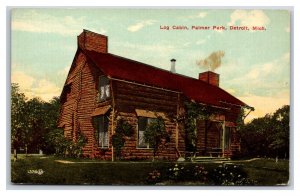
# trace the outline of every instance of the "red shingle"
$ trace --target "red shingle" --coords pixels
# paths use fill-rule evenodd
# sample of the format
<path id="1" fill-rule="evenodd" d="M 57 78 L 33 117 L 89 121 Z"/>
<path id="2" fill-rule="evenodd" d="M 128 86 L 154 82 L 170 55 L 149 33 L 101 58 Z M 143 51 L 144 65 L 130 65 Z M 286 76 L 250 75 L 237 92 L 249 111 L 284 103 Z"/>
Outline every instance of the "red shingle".
<path id="1" fill-rule="evenodd" d="M 92 51 L 85 50 L 84 52 L 98 68 L 100 68 L 104 73 L 113 78 L 125 80 L 148 85 L 154 86 L 162 88 L 181 92 L 190 99 L 192 99 L 198 102 L 218 106 L 225 106 L 219 101 L 223 101 L 228 103 L 246 106 L 246 104 L 220 88 L 206 83 L 200 80 L 178 74 L 171 73 L 171 72 L 154 67 L 143 63 L 128 59 L 108 53 L 99 53 Z"/>

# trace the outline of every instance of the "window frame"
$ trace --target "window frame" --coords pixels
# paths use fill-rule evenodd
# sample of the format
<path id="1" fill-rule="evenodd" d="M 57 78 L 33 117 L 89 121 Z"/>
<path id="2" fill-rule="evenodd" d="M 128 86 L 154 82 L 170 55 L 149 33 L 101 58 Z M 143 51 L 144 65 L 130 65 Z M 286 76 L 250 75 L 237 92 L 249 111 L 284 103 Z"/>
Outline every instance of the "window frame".
<path id="1" fill-rule="evenodd" d="M 144 118 L 147 119 L 147 123 L 145 127 L 145 130 L 143 130 L 144 133 L 147 127 L 147 126 L 152 122 L 148 120 L 150 119 L 155 120 L 156 118 L 147 117 L 143 116 L 138 116 L 137 131 L 137 137 L 136 148 L 139 149 L 153 149 L 153 147 L 150 147 L 150 144 L 145 142 L 147 145 L 146 147 L 142 146 L 141 147 L 139 143 L 140 129 L 140 118 Z"/>
<path id="2" fill-rule="evenodd" d="M 98 120 L 98 126 L 96 132 L 97 130 L 97 139 L 98 137 L 97 143 L 98 147 L 102 149 L 106 149 L 109 148 L 109 116 L 106 114 L 101 115 L 97 116 Z M 107 138 L 106 139 L 107 145 L 105 145 L 105 134 L 101 135 L 99 134 L 102 132 L 107 134 Z M 103 130 L 105 131 L 101 131 L 101 123 L 103 123 Z M 106 122 L 105 120 L 106 118 Z"/>

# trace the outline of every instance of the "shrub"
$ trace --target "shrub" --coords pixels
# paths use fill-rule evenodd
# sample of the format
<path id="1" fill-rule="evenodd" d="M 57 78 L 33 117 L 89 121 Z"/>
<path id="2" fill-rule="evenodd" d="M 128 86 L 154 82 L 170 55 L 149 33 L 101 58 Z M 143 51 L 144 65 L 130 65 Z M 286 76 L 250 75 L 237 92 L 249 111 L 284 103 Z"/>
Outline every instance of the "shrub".
<path id="1" fill-rule="evenodd" d="M 215 185 L 253 185 L 256 183 L 255 182 L 247 178 L 247 173 L 242 170 L 241 166 L 230 164 L 222 164 L 224 165 L 220 165 L 212 171 L 211 175 L 208 176 L 211 178 Z"/>
<path id="2" fill-rule="evenodd" d="M 119 120 L 118 118 L 117 124 L 115 129 L 115 133 L 112 137 L 112 144 L 115 149 L 117 159 L 121 159 L 121 150 L 125 143 L 125 141 L 124 137 L 131 137 L 133 134 L 133 127 L 127 122 L 122 118 L 120 118 Z"/>
<path id="3" fill-rule="evenodd" d="M 179 181 L 184 181 L 184 177 L 187 176 L 189 176 L 184 174 L 186 173 L 184 169 L 185 169 L 184 166 L 181 166 L 177 164 L 175 164 L 174 167 L 168 169 L 168 176 L 170 180 Z"/>
<path id="4" fill-rule="evenodd" d="M 85 145 L 87 141 L 80 131 L 79 132 L 78 138 L 76 142 L 74 142 L 71 140 L 65 137 L 62 129 L 55 129 L 48 134 L 47 139 L 47 143 L 53 145 L 55 150 L 55 155 L 61 156 L 78 157 L 82 156 L 82 149 Z"/>
<path id="5" fill-rule="evenodd" d="M 149 184 L 155 184 L 161 181 L 161 174 L 158 170 L 154 170 L 148 174 L 147 181 Z"/>
<path id="6" fill-rule="evenodd" d="M 196 180 L 200 182 L 206 182 L 208 179 L 208 171 L 206 170 L 205 169 L 203 166 L 196 165 L 193 170 L 193 172 L 192 172 L 195 179 Z"/>

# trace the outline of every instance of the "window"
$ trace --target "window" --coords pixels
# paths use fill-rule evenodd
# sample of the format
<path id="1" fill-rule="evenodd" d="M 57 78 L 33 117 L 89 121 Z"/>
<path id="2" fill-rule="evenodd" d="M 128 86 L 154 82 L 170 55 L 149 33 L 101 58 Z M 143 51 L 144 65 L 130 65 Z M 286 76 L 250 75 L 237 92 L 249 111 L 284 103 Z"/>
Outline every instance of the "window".
<path id="1" fill-rule="evenodd" d="M 224 144 L 224 149 L 229 150 L 230 149 L 231 141 L 231 128 L 230 127 L 226 127 L 225 130 L 225 134 L 224 141 L 225 139 Z"/>
<path id="2" fill-rule="evenodd" d="M 149 144 L 145 142 L 144 134 L 146 129 L 149 124 L 155 120 L 155 118 L 139 117 L 138 120 L 138 148 L 150 148 Z"/>
<path id="3" fill-rule="evenodd" d="M 108 100 L 106 99 L 110 97 L 110 89 L 109 80 L 108 78 L 104 76 L 100 76 L 99 81 L 99 101 L 103 101 Z"/>
<path id="4" fill-rule="evenodd" d="M 108 143 L 109 139 L 108 132 L 108 128 L 109 120 L 107 115 L 100 115 L 98 118 L 99 122 L 98 131 L 98 143 L 99 147 L 104 148 L 108 148 Z"/>

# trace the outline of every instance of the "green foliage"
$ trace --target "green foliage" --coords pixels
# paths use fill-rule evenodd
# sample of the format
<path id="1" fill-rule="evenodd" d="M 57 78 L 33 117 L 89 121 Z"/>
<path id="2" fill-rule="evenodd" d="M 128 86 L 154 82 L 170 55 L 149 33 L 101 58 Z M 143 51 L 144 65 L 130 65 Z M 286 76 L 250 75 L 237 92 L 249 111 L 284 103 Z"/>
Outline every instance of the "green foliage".
<path id="1" fill-rule="evenodd" d="M 20 92 L 18 84 L 12 83 L 11 86 L 11 138 L 12 146 L 15 150 L 21 147 L 26 147 L 29 153 L 36 153 L 41 148 L 45 153 L 55 151 L 52 147 L 47 145 L 45 136 L 50 132 L 56 128 L 57 121 L 59 113 L 59 98 L 55 97 L 49 102 L 45 102 L 38 98 L 33 98 L 28 101 L 24 94 Z"/>
<path id="2" fill-rule="evenodd" d="M 215 185 L 227 185 L 225 186 L 232 185 L 230 186 L 237 185 L 255 185 L 255 183 L 254 181 L 247 178 L 247 175 L 245 171 L 239 165 L 227 164 L 223 164 L 213 170 L 214 171 L 210 173 L 209 178 L 213 181 Z"/>
<path id="3" fill-rule="evenodd" d="M 256 157 L 258 156 L 263 157 L 265 156 L 270 157 L 274 157 L 289 158 L 289 106 L 286 105 L 279 109 L 273 114 L 268 114 L 261 118 L 254 119 L 249 123 L 242 126 L 239 132 L 241 136 L 242 141 L 241 141 L 243 153 L 244 156 L 252 157 Z"/>
<path id="4" fill-rule="evenodd" d="M 197 120 L 208 120 L 211 115 L 217 112 L 214 108 L 204 105 L 199 104 L 195 102 L 185 102 L 186 111 L 185 122 L 184 120 L 185 125 L 186 137 L 186 144 L 187 149 L 191 151 L 195 151 L 197 150 L 196 148 L 195 141 L 197 137 L 196 131 L 197 125 Z"/>
<path id="5" fill-rule="evenodd" d="M 67 152 L 70 157 L 74 157 L 77 158 L 82 157 L 83 153 L 83 152 L 82 148 L 86 145 L 87 141 L 87 140 L 83 134 L 79 131 L 78 130 L 79 134 L 77 140 L 75 142 L 69 141 L 68 143 L 70 144 Z"/>
<path id="6" fill-rule="evenodd" d="M 112 144 L 116 153 L 116 156 L 119 160 L 121 157 L 121 150 L 125 143 L 125 138 L 124 140 L 123 135 L 119 134 L 117 134 L 117 133 L 113 135 L 112 138 Z"/>
<path id="7" fill-rule="evenodd" d="M 170 140 L 170 136 L 168 132 L 166 130 L 163 118 L 161 117 L 157 117 L 159 118 L 154 119 L 146 128 L 144 135 L 145 140 L 148 144 L 149 142 L 150 147 L 153 147 L 153 157 L 154 159 L 157 152 L 160 145 L 164 143 L 162 142 L 169 142 Z"/>
<path id="8" fill-rule="evenodd" d="M 119 134 L 129 137 L 131 137 L 133 134 L 133 129 L 132 125 L 129 124 L 125 119 L 121 118 L 119 120 L 118 118 L 117 124 L 115 130 L 116 133 Z"/>
<path id="9" fill-rule="evenodd" d="M 58 155 L 64 156 L 66 154 L 67 150 L 70 145 L 70 141 L 65 138 L 67 137 L 64 137 L 64 130 L 62 129 L 55 129 L 48 133 L 47 137 L 46 143 L 47 141 L 48 145 L 52 145 L 55 150 L 55 154 Z"/>
<path id="10" fill-rule="evenodd" d="M 25 136 L 26 124 L 27 124 L 25 120 L 26 102 L 26 98 L 23 92 L 22 94 L 19 89 L 19 85 L 15 83 L 12 83 L 11 86 L 11 143 L 13 148 L 16 149 L 20 147 L 20 146 L 24 146 L 24 142 L 23 139 Z"/>
<path id="11" fill-rule="evenodd" d="M 119 120 L 118 118 L 117 124 L 115 129 L 115 133 L 112 137 L 112 144 L 115 149 L 117 159 L 121 159 L 121 150 L 125 143 L 125 137 L 131 137 L 133 134 L 133 128 L 125 119 L 121 118 Z"/>
<path id="12" fill-rule="evenodd" d="M 87 142 L 85 137 L 79 132 L 79 134 L 76 142 L 72 142 L 74 141 L 68 139 L 64 136 L 64 132 L 63 129 L 56 129 L 52 131 L 47 135 L 47 142 L 50 146 L 50 144 L 54 147 L 55 151 L 55 154 L 59 156 L 76 157 L 81 157 L 82 155 L 82 149 L 85 145 Z"/>
<path id="13" fill-rule="evenodd" d="M 148 174 L 147 181 L 148 184 L 152 184 L 153 185 L 161 181 L 161 174 L 158 170 L 154 170 Z"/>

